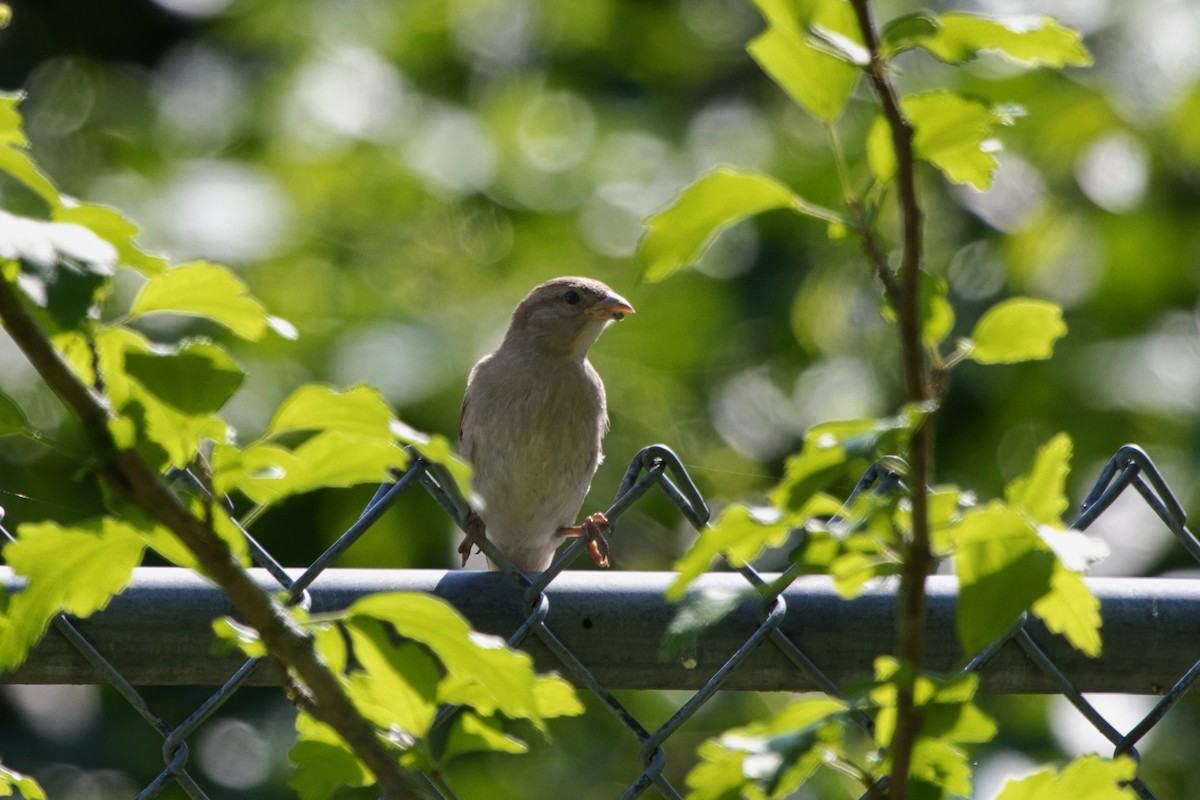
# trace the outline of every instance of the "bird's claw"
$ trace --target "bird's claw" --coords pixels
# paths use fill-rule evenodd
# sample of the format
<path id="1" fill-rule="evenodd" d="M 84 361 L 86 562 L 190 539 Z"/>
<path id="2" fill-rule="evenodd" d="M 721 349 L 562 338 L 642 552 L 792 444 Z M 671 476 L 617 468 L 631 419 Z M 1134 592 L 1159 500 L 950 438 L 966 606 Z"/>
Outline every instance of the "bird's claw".
<path id="1" fill-rule="evenodd" d="M 462 566 L 465 566 L 473 548 L 478 548 L 482 552 L 480 544 L 486 537 L 486 528 L 483 520 L 477 513 L 472 512 L 467 519 L 464 531 L 464 538 L 456 551 L 462 556 Z"/>
<path id="2" fill-rule="evenodd" d="M 560 537 L 579 537 L 584 539 L 587 543 L 589 553 L 595 563 L 602 568 L 610 567 L 610 559 L 611 551 L 605 535 L 612 533 L 612 525 L 602 513 L 594 513 L 588 517 L 579 525 L 562 528 L 557 532 Z"/>

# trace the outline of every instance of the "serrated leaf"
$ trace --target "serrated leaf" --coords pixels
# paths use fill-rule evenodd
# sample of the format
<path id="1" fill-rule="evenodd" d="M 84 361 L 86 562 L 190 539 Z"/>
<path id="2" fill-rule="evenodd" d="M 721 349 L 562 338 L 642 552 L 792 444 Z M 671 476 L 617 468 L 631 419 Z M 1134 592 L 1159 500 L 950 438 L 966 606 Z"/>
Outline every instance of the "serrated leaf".
<path id="1" fill-rule="evenodd" d="M 116 248 L 119 263 L 132 267 L 147 275 L 155 275 L 168 269 L 165 258 L 148 254 L 135 244 L 134 240 L 139 231 L 137 227 L 114 209 L 94 204 L 61 205 L 53 211 L 53 217 L 56 221 L 84 226 Z"/>
<path id="2" fill-rule="evenodd" d="M 1011 62 L 1027 67 L 1044 66 L 1059 68 L 1066 66 L 1090 66 L 1093 60 L 1083 43 L 1080 32 L 1061 24 L 1051 17 L 1035 15 L 1004 18 L 991 18 L 962 13 L 946 13 L 937 17 L 937 25 L 933 30 L 906 37 L 906 46 L 923 48 L 944 62 L 955 64 L 967 62 L 984 52 L 994 53 Z"/>
<path id="3" fill-rule="evenodd" d="M 201 341 L 191 341 L 174 351 L 162 352 L 126 351 L 124 362 L 126 373 L 156 398 L 185 417 L 204 417 L 218 412 L 237 390 L 246 376 L 225 351 L 213 344 Z"/>
<path id="4" fill-rule="evenodd" d="M 956 624 L 959 638 L 965 655 L 971 656 L 1009 630 L 1027 609 L 1050 591 L 1057 562 L 1049 548 L 1044 544 L 1027 518 L 996 501 L 983 508 L 970 510 L 950 532 L 954 543 L 955 572 L 960 582 Z"/>
<path id="5" fill-rule="evenodd" d="M 744 564 L 756 557 L 767 547 L 782 544 L 798 521 L 795 517 L 785 516 L 774 509 L 754 508 L 736 504 L 723 509 L 710 526 L 701 531 L 700 537 L 683 557 L 676 561 L 672 568 L 678 574 L 667 590 L 666 597 L 673 602 L 681 600 L 688 585 L 710 568 L 713 558 L 723 554 L 735 565 Z"/>
<path id="6" fill-rule="evenodd" d="M 30 649 L 43 635 L 52 617 L 63 612 L 82 618 L 106 607 L 110 600 L 128 584 L 134 568 L 140 563 L 144 547 L 138 531 L 126 522 L 105 518 L 65 527 L 52 522 L 21 525 L 17 540 L 3 547 L 4 560 L 17 574 L 28 578 L 25 587 L 12 595 L 7 609 L 0 621 L 0 672 L 11 670 L 22 662 Z"/>
<path id="7" fill-rule="evenodd" d="M 1126 755 L 1109 760 L 1093 754 L 1080 757 L 1069 763 L 1061 772 L 1057 772 L 1051 767 L 1019 780 L 1008 780 L 995 800 L 1059 800 L 1063 798 L 1086 798 L 1090 800 L 1135 800 L 1137 795 L 1134 789 L 1127 785 L 1137 774 L 1137 763 Z"/>
<path id="8" fill-rule="evenodd" d="M 663 280 L 678 269 L 695 264 L 709 245 L 722 230 L 745 218 L 767 211 L 788 208 L 801 213 L 826 219 L 837 218 L 836 214 L 809 204 L 779 182 L 765 175 L 726 168 L 719 168 L 704 175 L 682 190 L 669 206 L 646 220 L 646 231 L 639 244 L 639 258 L 645 266 L 645 278 L 651 282 Z"/>
<path id="9" fill-rule="evenodd" d="M 742 797 L 777 798 L 789 796 L 825 761 L 827 754 L 839 752 L 841 747 L 841 725 L 836 718 L 847 709 L 843 701 L 827 697 L 811 697 L 792 702 L 770 720 L 730 729 L 717 738 L 706 741 L 697 751 L 702 761 L 687 775 L 688 800 L 735 800 Z"/>
<path id="10" fill-rule="evenodd" d="M 39 276 L 48 281 L 53 279 L 51 271 L 65 262 L 76 266 L 76 271 L 105 276 L 112 276 L 117 260 L 117 252 L 115 247 L 82 225 L 28 218 L 0 211 L 0 258 L 22 261 L 40 269 Z"/>
<path id="11" fill-rule="evenodd" d="M 377 389 L 362 384 L 343 391 L 326 385 L 310 384 L 297 389 L 279 405 L 268 427 L 266 437 L 276 437 L 285 433 L 304 431 L 338 431 L 348 436 L 392 442 L 392 432 L 389 426 L 394 418 L 393 413 Z"/>
<path id="12" fill-rule="evenodd" d="M 1039 450 L 1029 473 L 1012 481 L 1005 489 L 1005 498 L 1008 505 L 1027 514 L 1036 525 L 1054 525 L 1059 523 L 1069 504 L 1065 491 L 1066 479 L 1069 473 L 1072 450 L 1072 440 L 1064 433 L 1059 433 Z"/>
<path id="13" fill-rule="evenodd" d="M 0 147 L 0 173 L 6 174 L 29 189 L 41 198 L 51 208 L 56 207 L 61 201 L 58 191 L 54 184 L 37 166 L 26 150 L 11 144 Z"/>
<path id="14" fill-rule="evenodd" d="M 413 446 L 424 459 L 439 465 L 449 474 L 455 485 L 453 488 L 461 495 L 468 493 L 473 482 L 473 469 L 466 461 L 459 457 L 449 439 L 437 434 L 428 434 L 417 430 L 396 419 L 391 426 L 393 432 L 402 444 Z"/>
<path id="15" fill-rule="evenodd" d="M 19 432 L 25 430 L 28 424 L 25 414 L 15 400 L 0 390 L 0 436 Z"/>
<path id="16" fill-rule="evenodd" d="M 461 712 L 454 717 L 449 724 L 449 730 L 437 762 L 443 765 L 459 755 L 482 752 L 497 752 L 513 754 L 520 754 L 528 751 L 528 746 L 520 740 L 507 734 L 494 723 L 469 712 Z"/>
<path id="17" fill-rule="evenodd" d="M 314 720 L 308 714 L 301 712 L 296 719 L 297 741 L 289 753 L 289 760 L 297 767 L 287 784 L 296 791 L 301 800 L 330 800 L 341 787 L 363 787 L 374 783 L 374 776 L 353 754 L 332 729 Z"/>
<path id="18" fill-rule="evenodd" d="M 227 652 L 235 647 L 249 658 L 260 658 L 268 656 L 268 652 L 257 631 L 251 627 L 238 622 L 230 617 L 218 617 L 212 621 L 213 630 L 216 637 L 216 646 L 219 652 Z"/>
<path id="19" fill-rule="evenodd" d="M 46 800 L 46 794 L 36 780 L 29 776 L 8 768 L 0 764 L 0 796 L 12 796 L 15 790 L 23 800 Z M 6 19 L 0 21 L 0 27 L 7 23 Z"/>
<path id="20" fill-rule="evenodd" d="M 216 322 L 242 338 L 253 341 L 261 339 L 268 327 L 269 316 L 261 303 L 249 293 L 249 287 L 227 268 L 213 263 L 198 261 L 179 266 L 154 276 L 144 285 L 134 300 L 130 312 L 131 318 L 136 319 L 148 315 L 164 313 L 198 317 Z"/>
<path id="21" fill-rule="evenodd" d="M 438 708 L 437 693 L 440 674 L 439 668 L 429 654 L 410 641 L 395 646 L 388 638 L 389 634 L 378 621 L 363 616 L 349 621 L 344 625 L 357 668 L 348 678 L 348 691 L 360 711 L 377 726 L 383 729 L 395 726 L 416 738 L 424 738 L 428 732 Z"/>
<path id="22" fill-rule="evenodd" d="M 339 431 L 326 431 L 312 437 L 292 451 L 294 468 L 300 470 L 284 477 L 291 495 L 323 488 L 343 488 L 363 483 L 380 483 L 390 479 L 389 470 L 404 468 L 408 460 L 407 454 L 389 441 L 370 441 L 347 435 Z"/>
<path id="23" fill-rule="evenodd" d="M 435 654 L 447 671 L 438 689 L 438 701 L 471 706 L 482 715 L 501 713 L 511 718 L 528 719 L 540 728 L 544 724 L 538 697 L 534 687 L 539 679 L 534 673 L 531 659 L 527 654 L 507 648 L 501 639 L 473 632 L 467 622 L 456 610 L 440 599 L 417 593 L 393 592 L 370 595 L 354 602 L 347 611 L 348 617 L 364 616 L 390 623 L 399 634 L 422 644 Z"/>
<path id="24" fill-rule="evenodd" d="M 970 358 L 981 364 L 1006 364 L 1050 358 L 1055 344 L 1067 331 L 1060 307 L 1053 302 L 1029 298 L 1015 298 L 997 303 L 980 318 L 970 337 L 971 343 Z"/>
<path id="25" fill-rule="evenodd" d="M 997 165 L 996 154 L 1001 148 L 999 141 L 994 138 L 996 126 L 1013 124 L 1012 110 L 1007 107 L 999 107 L 946 90 L 937 90 L 902 98 L 902 106 L 906 117 L 914 127 L 913 147 L 915 156 L 934 165 L 952 182 L 969 185 L 981 191 L 988 188 Z"/>
<path id="26" fill-rule="evenodd" d="M 767 30 L 751 41 L 746 49 L 767 75 L 800 106 L 819 120 L 830 124 L 839 117 L 861 74 L 853 56 L 842 52 L 854 46 L 863 47 L 853 11 L 847 4 L 830 0 L 805 0 L 798 2 L 783 0 L 753 0 L 768 24 Z M 810 42 L 810 32 L 814 26 L 844 39 L 844 45 L 832 54 L 823 47 Z"/>
<path id="27" fill-rule="evenodd" d="M 1052 632 L 1062 634 L 1072 646 L 1091 657 L 1099 657 L 1102 648 L 1100 602 L 1087 586 L 1082 577 L 1056 560 L 1050 586 L 1050 592 L 1033 604 L 1032 610 Z"/>

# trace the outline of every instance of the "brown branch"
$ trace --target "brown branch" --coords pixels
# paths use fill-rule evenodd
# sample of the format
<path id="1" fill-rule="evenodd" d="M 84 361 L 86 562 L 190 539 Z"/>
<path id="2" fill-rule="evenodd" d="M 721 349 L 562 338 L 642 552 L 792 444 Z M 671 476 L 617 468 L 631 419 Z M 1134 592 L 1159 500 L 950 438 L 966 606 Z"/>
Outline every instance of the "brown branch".
<path id="1" fill-rule="evenodd" d="M 913 434 L 911 458 L 913 470 L 911 533 L 901 572 L 897 614 L 897 657 L 901 667 L 897 677 L 897 722 L 891 745 L 892 768 L 887 789 L 892 800 L 907 800 L 912 751 L 922 726 L 921 711 L 915 706 L 913 694 L 915 679 L 923 654 L 926 611 L 925 580 L 933 564 L 929 537 L 928 488 L 932 477 L 933 415 L 932 410 Z M 866 71 L 889 126 L 897 164 L 896 182 L 901 215 L 903 249 L 900 269 L 898 317 L 906 400 L 924 406 L 929 398 L 927 366 L 921 340 L 921 307 L 922 215 L 917 196 L 913 142 L 914 130 L 902 111 L 899 97 L 880 52 L 879 40 L 867 0 L 851 0 L 870 59 Z"/>
<path id="2" fill-rule="evenodd" d="M 0 323 L 66 407 L 82 422 L 86 435 L 96 451 L 99 475 L 121 499 L 137 505 L 174 533 L 195 557 L 207 576 L 223 589 L 245 621 L 256 629 L 276 664 L 296 678 L 303 693 L 313 701 L 305 706 L 318 719 L 335 729 L 373 774 L 389 798 L 429 797 L 428 792 L 404 770 L 373 727 L 358 711 L 337 678 L 319 657 L 312 637 L 291 618 L 285 609 L 260 590 L 208 524 L 191 513 L 165 483 L 160 475 L 136 450 L 119 450 L 108 428 L 115 415 L 104 398 L 84 385 L 56 351 L 8 281 L 0 279 Z"/>

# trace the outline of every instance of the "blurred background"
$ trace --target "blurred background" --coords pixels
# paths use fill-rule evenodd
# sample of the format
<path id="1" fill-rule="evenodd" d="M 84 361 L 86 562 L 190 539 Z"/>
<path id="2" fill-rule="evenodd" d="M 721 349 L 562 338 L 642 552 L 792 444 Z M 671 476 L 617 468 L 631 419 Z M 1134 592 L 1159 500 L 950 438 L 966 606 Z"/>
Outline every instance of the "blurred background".
<path id="1" fill-rule="evenodd" d="M 564 273 L 596 276 L 630 299 L 639 313 L 606 333 L 591 354 L 608 387 L 613 428 L 587 510 L 606 507 L 630 456 L 656 440 L 675 448 L 714 505 L 767 488 L 809 424 L 894 412 L 899 398 L 894 339 L 855 241 L 829 241 L 821 224 L 777 212 L 736 226 L 717 241 L 697 270 L 646 285 L 634 257 L 643 218 L 701 172 L 721 163 L 774 173 L 811 201 L 837 207 L 841 198 L 825 132 L 786 100 L 743 51 L 763 23 L 747 0 L 16 0 L 12 25 L 0 34 L 0 89 L 29 93 L 23 108 L 35 157 L 66 194 L 118 207 L 143 228 L 142 243 L 177 262 L 202 257 L 233 266 L 271 310 L 299 328 L 300 339 L 245 347 L 229 342 L 249 378 L 227 413 L 245 441 L 256 436 L 279 400 L 304 381 L 377 385 L 411 426 L 453 437 L 468 368 L 498 342 L 513 306 L 533 284 Z M 1049 11 L 1084 33 L 1097 65 L 1088 71 L 1024 71 L 990 58 L 953 70 L 917 53 L 902 58 L 904 91 L 947 85 L 1028 111 L 1007 130 L 993 189 L 985 193 L 946 185 L 930 170 L 922 171 L 930 272 L 946 278 L 964 335 L 987 305 L 1013 293 L 1044 296 L 1063 304 L 1071 331 L 1049 363 L 957 369 L 938 431 L 938 478 L 993 497 L 1058 430 L 1075 439 L 1072 497 L 1081 499 L 1106 459 L 1126 441 L 1146 447 L 1187 509 L 1196 507 L 1200 461 L 1200 6 L 1191 0 L 978 1 L 943 5 L 987 14 Z M 95 687 L 6 687 L 0 694 L 0 753 L 6 765 L 34 774 L 55 798 L 130 798 L 161 770 L 161 742 L 116 695 Z M 553 743 L 535 742 L 533 755 L 462 758 L 449 777 L 464 798 L 543 797 L 568 782 L 578 798 L 615 798 L 638 772 L 635 744 L 602 709 L 552 725 Z M 0 339 L 0 379 L 48 440 L 0 438 L 0 499 L 9 523 L 90 516 L 99 509 L 95 487 L 67 480 L 81 468 L 79 438 L 7 339 Z M 243 691 L 193 744 L 193 759 L 214 797 L 284 798 L 291 714 L 274 691 Z M 991 797 L 1004 774 L 1101 746 L 1060 698 L 985 699 L 1003 734 L 979 758 L 977 797 Z M 410 494 L 337 566 L 449 568 L 458 534 L 430 500 Z M 351 523 L 372 492 L 366 488 L 307 495 L 265 515 L 252 531 L 286 566 L 304 566 Z M 1094 527 L 1114 548 L 1098 575 L 1182 575 L 1194 565 L 1139 500 L 1120 503 Z M 1143 746 L 1143 776 L 1161 798 L 1200 796 L 1193 752 L 1200 709 L 1185 702 Z M 667 503 L 653 498 L 626 515 L 614 544 L 617 569 L 666 569 L 692 539 Z M 702 738 L 780 704 L 786 697 L 724 694 L 671 740 L 668 774 L 680 779 Z M 861 90 L 838 129 L 856 182 L 864 184 L 861 142 L 874 111 Z M 663 722 L 681 701 L 671 693 L 621 695 L 649 727 Z M 160 713 L 177 723 L 208 695 L 194 689 L 150 691 Z M 1101 697 L 1117 726 L 1149 698 Z M 879 2 L 880 20 L 915 8 L 907 3 Z M 801 797 L 845 796 L 819 783 Z"/>

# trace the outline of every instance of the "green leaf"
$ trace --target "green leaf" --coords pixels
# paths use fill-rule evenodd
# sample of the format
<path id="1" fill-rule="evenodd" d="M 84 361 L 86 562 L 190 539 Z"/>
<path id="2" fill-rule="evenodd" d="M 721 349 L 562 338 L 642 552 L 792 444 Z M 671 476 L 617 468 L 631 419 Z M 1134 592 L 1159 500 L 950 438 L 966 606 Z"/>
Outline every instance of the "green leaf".
<path id="1" fill-rule="evenodd" d="M 744 564 L 758 556 L 767 547 L 783 544 L 790 532 L 801 520 L 792 515 L 786 516 L 773 509 L 756 508 L 735 504 L 725 508 L 710 526 L 704 529 L 689 551 L 672 566 L 678 574 L 665 594 L 674 603 L 682 598 L 688 585 L 707 570 L 716 556 L 724 554 L 734 565 Z"/>
<path id="2" fill-rule="evenodd" d="M 322 488 L 343 488 L 363 483 L 378 483 L 390 480 L 389 469 L 403 469 L 409 457 L 390 441 L 368 441 L 336 431 L 323 432 L 309 439 L 295 449 L 292 454 L 298 471 L 285 476 L 290 493 L 295 494 Z"/>
<path id="3" fill-rule="evenodd" d="M 984 508 L 969 510 L 951 532 L 956 548 L 954 552 L 955 571 L 961 583 L 957 612 L 957 631 L 965 655 L 973 655 L 1010 629 L 1030 606 L 1049 592 L 1057 561 L 1025 516 L 994 501 Z"/>
<path id="4" fill-rule="evenodd" d="M 863 48 L 853 10 L 848 4 L 831 0 L 753 0 L 768 24 L 767 30 L 750 42 L 747 50 L 767 75 L 801 107 L 822 122 L 831 123 L 839 117 L 861 74 L 853 56 L 847 53 L 852 47 Z M 829 33 L 839 38 L 847 45 L 828 51 Z M 815 27 L 827 34 L 814 42 L 808 34 Z"/>
<path id="5" fill-rule="evenodd" d="M 995 800 L 1059 800 L 1063 798 L 1086 798 L 1090 800 L 1135 800 L 1137 795 L 1133 788 L 1127 785 L 1137 774 L 1137 763 L 1126 755 L 1109 760 L 1091 753 L 1071 761 L 1059 774 L 1051 767 L 1019 780 L 1009 780 Z"/>
<path id="6" fill-rule="evenodd" d="M 46 800 L 46 794 L 37 782 L 31 777 L 10 769 L 0 764 L 0 797 L 12 796 L 15 790 L 23 800 Z M 7 19 L 2 19 L 0 23 L 0 27 L 7 23 Z M 6 7 L 0 7 L 0 10 L 6 10 Z"/>
<path id="7" fill-rule="evenodd" d="M 724 618 L 742 602 L 752 596 L 752 590 L 748 589 L 739 592 L 711 589 L 687 592 L 669 625 L 660 650 L 660 657 L 664 660 L 674 660 L 694 653 L 700 636 L 704 631 Z"/>
<path id="8" fill-rule="evenodd" d="M 940 28 L 939 17 L 928 11 L 920 11 L 894 18 L 885 23 L 881 32 L 881 51 L 883 55 L 890 56 L 919 45 L 920 42 L 936 34 Z"/>
<path id="9" fill-rule="evenodd" d="M 57 189 L 51 180 L 39 169 L 22 144 L 11 143 L 12 133 L 6 135 L 10 141 L 0 146 L 0 173 L 6 174 L 32 191 L 52 208 L 58 206 L 61 200 Z M 11 102 L 13 96 L 9 95 L 4 102 Z"/>
<path id="10" fill-rule="evenodd" d="M 740 171 L 729 168 L 719 168 L 704 175 L 682 190 L 670 206 L 645 220 L 647 229 L 639 245 L 639 258 L 646 267 L 645 276 L 650 282 L 660 281 L 679 269 L 694 264 L 721 231 L 740 220 L 766 211 L 788 208 L 800 213 L 832 221 L 839 219 L 837 214 L 806 202 L 781 183 L 763 174 Z"/>
<path id="11" fill-rule="evenodd" d="M 968 356 L 980 364 L 1008 364 L 1024 361 L 1046 359 L 1052 355 L 1055 342 L 1067 333 L 1060 306 L 1051 301 L 1027 298 L 1015 298 L 997 303 L 980 318 L 970 337 L 971 348 Z"/>
<path id="12" fill-rule="evenodd" d="M 375 782 L 372 773 L 361 763 L 332 729 L 317 721 L 302 711 L 296 719 L 297 741 L 289 753 L 289 759 L 297 768 L 287 783 L 302 800 L 327 800 L 343 787 L 362 787 L 371 785 Z"/>
<path id="13" fill-rule="evenodd" d="M 1005 496 L 1008 505 L 1027 514 L 1036 525 L 1058 525 L 1069 504 L 1065 491 L 1066 479 L 1069 473 L 1072 444 L 1070 437 L 1063 432 L 1054 437 L 1039 450 L 1030 473 L 1014 480 L 1006 487 Z"/>
<path id="14" fill-rule="evenodd" d="M 1052 632 L 1062 634 L 1072 646 L 1091 657 L 1099 657 L 1102 646 L 1100 632 L 1102 620 L 1099 601 L 1087 586 L 1082 577 L 1056 560 L 1050 586 L 1050 592 L 1033 604 L 1032 610 Z"/>
<path id="15" fill-rule="evenodd" d="M 168 269 L 164 258 L 147 254 L 133 242 L 139 231 L 137 227 L 115 210 L 104 206 L 89 204 L 60 206 L 54 209 L 52 216 L 58 222 L 77 224 L 87 228 L 114 247 L 117 252 L 118 262 L 134 268 L 146 275 L 155 275 Z"/>
<path id="16" fill-rule="evenodd" d="M 28 422 L 22 409 L 9 395 L 0 390 L 0 436 L 20 432 L 26 429 Z"/>
<path id="17" fill-rule="evenodd" d="M 147 315 L 166 313 L 198 317 L 211 320 L 227 328 L 239 337 L 254 341 L 261 339 L 269 324 L 269 316 L 260 302 L 251 295 L 246 284 L 225 267 L 207 262 L 199 261 L 179 266 L 154 276 L 144 285 L 134 300 L 130 312 L 131 318 L 136 319 Z"/>
<path id="18" fill-rule="evenodd" d="M 955 316 L 952 304 L 948 301 L 948 285 L 945 279 L 937 276 L 922 273 L 920 284 L 920 306 L 922 321 L 922 342 L 930 351 L 935 351 L 951 332 L 955 322 Z M 898 316 L 889 302 L 883 305 L 883 316 L 888 322 L 896 323 Z"/>
<path id="19" fill-rule="evenodd" d="M 688 800 L 736 800 L 743 797 L 762 798 L 781 798 L 790 795 L 824 763 L 828 755 L 840 753 L 842 727 L 837 718 L 847 709 L 844 702 L 830 697 L 809 697 L 791 703 L 770 720 L 728 730 L 718 738 L 705 741 L 697 751 L 702 761 L 687 775 Z"/>
<path id="20" fill-rule="evenodd" d="M 938 16 L 932 29 L 919 30 L 914 26 L 896 44 L 906 48 L 921 47 L 946 63 L 958 64 L 972 60 L 983 52 L 992 52 L 1011 62 L 1027 67 L 1044 66 L 1059 68 L 1066 66 L 1089 66 L 1093 62 L 1078 31 L 1064 26 L 1049 16 L 1026 16 L 1004 19 L 982 17 L 963 13 L 948 13 Z"/>
<path id="21" fill-rule="evenodd" d="M 180 415 L 190 418 L 207 417 L 219 411 L 241 385 L 245 375 L 224 350 L 213 344 L 197 340 L 188 342 L 175 351 L 127 351 L 124 363 L 127 374 L 158 400 Z"/>
<path id="22" fill-rule="evenodd" d="M 528 719 L 541 729 L 543 725 L 542 706 L 547 698 L 538 694 L 534 687 L 541 680 L 561 681 L 558 677 L 540 678 L 534 674 L 531 658 L 527 654 L 507 648 L 501 639 L 473 632 L 468 623 L 454 608 L 440 599 L 419 593 L 393 592 L 370 595 L 354 602 L 346 612 L 350 618 L 362 616 L 390 623 L 399 634 L 422 644 L 435 654 L 445 667 L 445 675 L 439 687 L 438 701 L 470 706 L 483 715 L 501 713 L 511 718 Z"/>
<path id="23" fill-rule="evenodd" d="M 437 434 L 428 434 L 417 430 L 398 420 L 394 420 L 391 427 L 393 432 L 402 444 L 413 446 L 424 459 L 439 465 L 446 471 L 454 482 L 454 489 L 461 495 L 468 493 L 473 481 L 473 468 L 459 456 L 448 438 Z"/>
<path id="24" fill-rule="evenodd" d="M 230 617 L 218 617 L 212 621 L 213 630 L 216 637 L 216 646 L 220 652 L 227 652 L 236 648 L 249 658 L 262 658 L 268 656 L 268 651 L 255 629 L 247 625 L 242 624 Z"/>
<path id="25" fill-rule="evenodd" d="M 30 649 L 43 635 L 52 617 L 63 612 L 83 618 L 105 607 L 130 581 L 134 568 L 140 563 L 144 547 L 138 531 L 130 524 L 105 517 L 66 527 L 50 522 L 20 525 L 18 539 L 3 548 L 4 560 L 17 574 L 28 578 L 25 587 L 13 594 L 0 621 L 0 672 L 11 670 L 22 662 Z"/>
<path id="26" fill-rule="evenodd" d="M 344 628 L 349 638 L 357 669 L 349 677 L 349 692 L 359 710 L 378 727 L 386 730 L 393 725 L 417 738 L 425 738 L 436 715 L 439 667 L 429 654 L 410 641 L 397 645 L 389 641 L 389 634 L 378 621 L 364 617 L 347 621 Z"/>
<path id="27" fill-rule="evenodd" d="M 981 100 L 970 98 L 945 90 L 936 90 L 903 98 L 902 105 L 906 117 L 914 127 L 913 149 L 916 157 L 935 165 L 951 182 L 969 185 L 981 191 L 989 188 L 997 162 L 995 154 L 1002 148 L 993 131 L 997 125 L 1012 125 L 1014 114 L 1013 107 L 997 107 Z"/>
<path id="28" fill-rule="evenodd" d="M 459 755 L 482 752 L 497 752 L 513 754 L 520 754 L 528 751 L 528 746 L 520 740 L 503 732 L 496 723 L 483 719 L 472 713 L 465 711 L 454 716 L 449 725 L 449 730 L 436 763 L 443 765 Z"/>
<path id="29" fill-rule="evenodd" d="M 285 433 L 304 431 L 336 431 L 354 437 L 391 442 L 393 437 L 390 427 L 395 415 L 377 389 L 362 384 L 343 391 L 327 385 L 309 384 L 297 389 L 279 405 L 268 427 L 266 437 L 276 437 Z"/>

